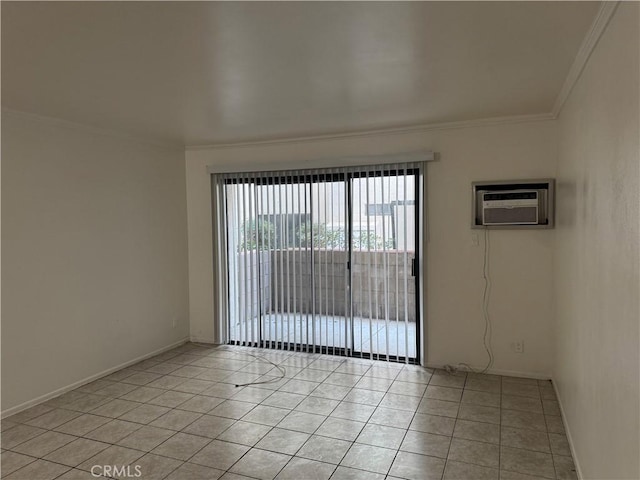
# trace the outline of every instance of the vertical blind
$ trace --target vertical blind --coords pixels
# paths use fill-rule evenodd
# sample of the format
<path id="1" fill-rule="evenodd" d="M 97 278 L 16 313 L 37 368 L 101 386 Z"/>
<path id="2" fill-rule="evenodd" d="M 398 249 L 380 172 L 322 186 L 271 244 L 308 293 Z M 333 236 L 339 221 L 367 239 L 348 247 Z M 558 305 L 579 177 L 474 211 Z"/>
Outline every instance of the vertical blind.
<path id="1" fill-rule="evenodd" d="M 216 287 L 223 338 L 234 344 L 409 362 L 417 358 L 419 334 L 416 264 L 419 252 L 421 162 L 360 167 L 345 167 L 326 169 L 224 174 L 213 175 L 214 248 Z"/>

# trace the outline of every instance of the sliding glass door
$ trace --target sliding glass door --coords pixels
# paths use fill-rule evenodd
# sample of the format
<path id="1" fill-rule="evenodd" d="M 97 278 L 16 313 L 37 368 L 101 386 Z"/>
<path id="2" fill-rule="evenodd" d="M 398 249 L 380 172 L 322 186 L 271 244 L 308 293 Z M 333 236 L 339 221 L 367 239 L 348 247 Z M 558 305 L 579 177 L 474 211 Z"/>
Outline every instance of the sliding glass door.
<path id="1" fill-rule="evenodd" d="M 359 352 L 366 352 L 373 357 L 400 361 L 416 358 L 418 345 L 418 304 L 416 296 L 416 279 L 418 207 L 416 195 L 418 176 L 416 171 L 390 170 L 358 173 L 352 177 L 352 231 L 351 278 L 352 315 L 354 331 L 354 349 Z"/>
<path id="2" fill-rule="evenodd" d="M 224 195 L 226 240 L 229 343 L 409 362 L 416 360 L 419 339 L 414 262 L 417 258 L 419 205 L 418 197 L 419 168 L 408 166 L 380 167 L 356 170 L 343 168 L 328 170 L 225 175 L 223 191 Z"/>

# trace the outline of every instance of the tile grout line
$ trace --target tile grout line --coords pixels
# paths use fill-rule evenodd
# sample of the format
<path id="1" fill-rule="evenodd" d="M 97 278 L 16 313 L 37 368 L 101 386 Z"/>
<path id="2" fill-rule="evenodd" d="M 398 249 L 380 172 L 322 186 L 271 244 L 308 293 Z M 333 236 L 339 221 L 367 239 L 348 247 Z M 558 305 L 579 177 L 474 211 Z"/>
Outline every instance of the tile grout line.
<path id="1" fill-rule="evenodd" d="M 402 439 L 387 473 L 387 475 L 390 475 L 392 469 L 397 457 L 409 431 L 410 431 L 410 427 L 414 420 L 418 411 L 419 406 L 425 397 L 428 387 L 433 377 L 433 373 L 429 376 L 429 380 L 426 385 L 417 407 L 412 416 L 411 420 L 408 425 L 406 429 Z M 446 466 L 446 460 L 445 462 L 445 466 L 442 473 L 441 478 L 444 476 L 444 470 Z"/>
<path id="2" fill-rule="evenodd" d="M 503 397 L 502 378 L 500 381 L 499 402 L 500 414 L 498 430 L 498 438 L 499 442 L 498 447 L 498 477 L 502 476 L 501 475 L 503 458 L 502 457 L 503 446 L 502 441 L 502 427 L 503 407 L 502 409 L 503 401 Z"/>
<path id="3" fill-rule="evenodd" d="M 462 398 L 464 394 L 464 386 L 466 383 L 467 378 L 467 374 L 465 372 L 465 380 L 463 383 L 463 387 L 460 393 L 460 400 L 456 416 L 454 420 L 454 425 L 451 433 L 451 437 L 447 451 L 447 454 L 445 460 L 445 464 L 441 478 L 443 479 L 446 471 L 449 464 L 449 457 L 451 453 L 451 448 L 454 440 L 455 428 L 457 424 L 460 417 L 460 409 L 462 405 Z"/>

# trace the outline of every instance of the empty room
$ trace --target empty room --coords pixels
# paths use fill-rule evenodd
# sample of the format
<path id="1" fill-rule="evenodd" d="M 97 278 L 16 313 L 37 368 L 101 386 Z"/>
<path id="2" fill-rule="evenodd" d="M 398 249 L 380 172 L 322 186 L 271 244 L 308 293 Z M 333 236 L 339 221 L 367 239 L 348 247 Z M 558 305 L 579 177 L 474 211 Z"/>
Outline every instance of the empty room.
<path id="1" fill-rule="evenodd" d="M 640 2 L 557 1 L 553 2 L 359 2 L 1 1 L 1 384 L 0 477 L 9 480 L 86 480 L 98 478 L 161 480 L 640 480 Z"/>

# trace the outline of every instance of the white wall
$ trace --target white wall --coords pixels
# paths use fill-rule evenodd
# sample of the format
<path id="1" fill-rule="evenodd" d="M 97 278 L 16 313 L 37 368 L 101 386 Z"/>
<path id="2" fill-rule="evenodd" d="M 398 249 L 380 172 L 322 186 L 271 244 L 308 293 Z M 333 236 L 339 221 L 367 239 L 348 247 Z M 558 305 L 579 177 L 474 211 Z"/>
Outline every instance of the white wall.
<path id="1" fill-rule="evenodd" d="M 639 3 L 629 2 L 620 4 L 559 117 L 558 215 L 555 264 L 557 291 L 556 357 L 554 375 L 579 467 L 584 479 L 639 479 L 640 475 L 639 319 L 640 282 L 639 277 L 639 150 Z"/>
<path id="2" fill-rule="evenodd" d="M 2 112 L 2 412 L 86 378 L 174 343 L 188 336 L 188 289 L 184 152 L 165 150 L 68 126 L 56 121 L 35 120 L 27 116 Z"/>
<path id="3" fill-rule="evenodd" d="M 471 181 L 478 180 L 554 177 L 556 164 L 556 140 L 553 121 L 526 123 L 313 141 L 239 147 L 188 150 L 186 155 L 187 175 L 191 337 L 205 341 L 215 341 L 212 271 L 212 237 L 210 181 L 206 166 L 213 165 L 222 170 L 300 168 L 306 165 L 331 165 L 331 160 L 314 161 L 356 155 L 374 155 L 430 149 L 440 153 L 441 160 L 428 165 L 428 219 L 431 233 L 427 251 L 428 277 L 426 297 L 428 325 L 427 362 L 432 365 L 465 362 L 477 367 L 485 366 L 486 356 L 482 343 L 484 324 L 481 311 L 483 286 L 482 274 L 483 246 L 472 246 L 470 225 L 471 219 Z M 552 258 L 553 230 L 491 231 L 493 290 L 490 309 L 494 327 L 495 371 L 549 376 L 551 372 L 552 284 Z M 526 341 L 524 354 L 511 352 L 510 343 L 519 339 Z"/>

